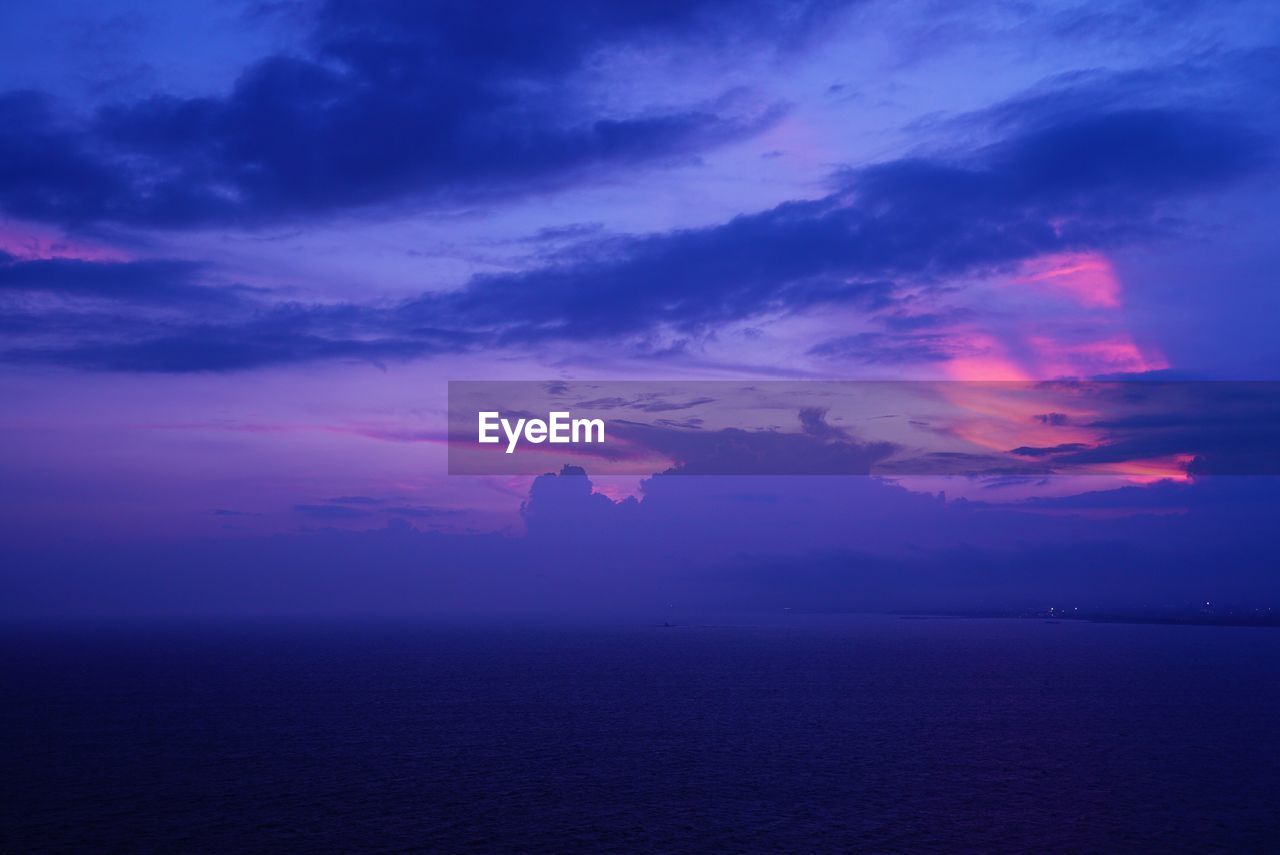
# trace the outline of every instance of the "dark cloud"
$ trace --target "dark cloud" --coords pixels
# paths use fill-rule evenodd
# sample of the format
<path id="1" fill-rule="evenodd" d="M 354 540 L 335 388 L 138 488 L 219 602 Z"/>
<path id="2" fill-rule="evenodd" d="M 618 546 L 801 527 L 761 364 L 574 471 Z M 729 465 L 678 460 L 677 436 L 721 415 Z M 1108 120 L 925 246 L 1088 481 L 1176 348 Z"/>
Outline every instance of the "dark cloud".
<path id="1" fill-rule="evenodd" d="M 304 516 L 322 519 L 341 520 L 362 519 L 372 516 L 373 512 L 367 509 L 337 504 L 328 503 L 324 504 L 298 504 L 293 507 L 294 512 Z"/>
<path id="2" fill-rule="evenodd" d="M 1055 471 L 1049 463 L 1024 461 L 993 453 L 937 451 L 932 451 L 903 456 L 878 469 L 876 474 L 919 476 L 956 476 L 1003 479 L 1010 478 L 1030 478 L 1051 474 Z"/>
<path id="3" fill-rule="evenodd" d="M 1268 150 L 1263 138 L 1222 116 L 1190 110 L 1140 109 L 1069 118 L 953 158 L 902 159 L 844 173 L 839 188 L 824 199 L 790 202 L 713 227 L 587 242 L 544 266 L 511 273 L 477 275 L 458 291 L 431 293 L 395 306 L 270 304 L 246 300 L 232 312 L 196 314 L 135 331 L 137 321 L 118 331 L 104 323 L 100 336 L 83 335 L 84 318 L 74 324 L 68 341 L 49 341 L 50 327 L 40 344 L 15 343 L 5 355 L 14 360 L 128 371 L 227 371 L 321 359 L 401 360 L 484 346 L 520 346 L 549 340 L 640 339 L 667 330 L 686 337 L 706 334 L 719 324 L 773 314 L 800 313 L 831 305 L 859 307 L 907 335 L 901 338 L 852 337 L 816 345 L 815 354 L 887 361 L 947 357 L 950 345 L 922 329 L 951 322 L 954 315 L 907 315 L 900 288 L 944 286 L 956 277 L 997 271 L 1043 254 L 1106 249 L 1165 230 L 1164 203 L 1230 183 L 1265 164 Z M 104 266 L 10 262 L 45 290 L 113 292 L 114 283 L 136 272 L 141 294 L 180 303 L 199 291 L 188 268 Z M 5 325 L 24 327 L 20 312 Z M 175 278 L 176 285 L 159 284 L 165 273 Z"/>
<path id="4" fill-rule="evenodd" d="M 242 287 L 213 287 L 200 283 L 201 266 L 190 262 L 172 260 L 96 261 L 69 258 L 21 259 L 0 250 L 0 293 L 41 292 L 65 297 L 92 298 L 170 305 L 213 304 L 233 304 L 252 289 Z"/>
<path id="5" fill-rule="evenodd" d="M 424 519 L 455 514 L 454 510 L 426 506 L 403 504 L 391 504 L 386 499 L 364 496 L 342 496 L 319 503 L 308 503 L 295 505 L 292 510 L 301 516 L 337 522 L 368 520 L 379 517 Z"/>
<path id="6" fill-rule="evenodd" d="M 704 396 L 698 396 L 683 400 L 670 400 L 659 393 L 648 393 L 629 398 L 618 396 L 577 401 L 574 406 L 606 411 L 618 409 L 629 409 L 651 413 L 669 412 L 690 409 L 710 403 L 714 403 L 715 399 Z"/>
<path id="7" fill-rule="evenodd" d="M 460 292 L 424 297 L 414 309 L 492 331 L 503 342 L 630 335 L 665 325 L 686 332 L 770 312 L 795 312 L 840 303 L 876 310 L 893 309 L 897 282 L 928 282 L 1006 266 L 1044 254 L 1110 247 L 1157 231 L 1160 202 L 1230 182 L 1261 166 L 1265 148 L 1261 138 L 1219 116 L 1173 110 L 1129 110 L 1081 118 L 1032 130 L 959 159 L 902 159 L 845 173 L 840 190 L 821 200 L 788 203 L 714 227 L 602 243 L 581 249 L 574 260 L 525 272 L 478 276 Z"/>
<path id="8" fill-rule="evenodd" d="M 1090 447 L 1081 443 L 1064 443 L 1050 447 L 1034 447 L 1024 446 L 1012 449 L 1011 453 L 1026 457 L 1043 457 L 1067 454 L 1080 451 Z"/>
<path id="9" fill-rule="evenodd" d="M 1280 74 L 1277 65 L 1280 52 L 1274 45 L 1244 50 L 1205 51 L 1173 63 L 1134 68 L 1119 72 L 1096 69 L 1079 69 L 1056 74 L 1020 94 L 983 109 L 942 121 L 946 128 L 982 134 L 1024 132 L 1117 110 L 1196 110 L 1208 113 L 1225 111 L 1237 116 L 1250 116 L 1250 123 L 1275 129 L 1274 119 L 1266 108 L 1275 106 Z"/>
<path id="10" fill-rule="evenodd" d="M 1224 382 L 1144 382 L 1087 384 L 1080 387 L 1114 414 L 1086 422 L 1087 426 L 1104 432 L 1106 440 L 1093 446 L 1070 443 L 1055 446 L 1016 448 L 1012 453 L 1045 461 L 1059 472 L 1099 465 L 1177 456 L 1190 456 L 1189 473 L 1244 476 L 1280 474 L 1280 384 L 1260 381 Z"/>
<path id="11" fill-rule="evenodd" d="M 385 514 L 392 517 L 401 517 L 423 519 L 458 514 L 456 510 L 439 508 L 431 506 L 405 505 L 394 505 L 382 508 L 381 511 Z"/>
<path id="12" fill-rule="evenodd" d="M 888 329 L 899 332 L 910 332 L 918 330 L 942 327 L 972 319 L 976 314 L 972 309 L 960 308 L 953 308 L 942 312 L 911 313 L 899 312 L 889 313 L 881 316 L 878 320 Z"/>
<path id="13" fill-rule="evenodd" d="M 527 498 L 521 505 L 522 516 L 529 531 L 539 539 L 568 537 L 574 540 L 582 539 L 584 532 L 603 532 L 615 521 L 617 506 L 607 496 L 594 492 L 592 483 L 580 466 L 564 465 L 560 472 L 543 474 L 534 479 Z M 634 506 L 634 501 L 624 508 Z"/>
<path id="14" fill-rule="evenodd" d="M 425 326 L 402 317 L 394 310 L 345 304 L 328 306 L 249 303 L 230 313 L 205 321 L 199 313 L 159 320 L 109 314 L 61 315 L 68 324 L 59 329 L 41 323 L 41 315 L 18 312 L 0 318 L 31 336 L 59 332 L 76 336 L 73 342 L 15 344 L 4 352 L 5 359 L 20 363 L 50 363 L 90 370 L 178 373 L 235 371 L 310 361 L 337 360 L 374 362 L 399 361 L 464 350 L 479 338 L 474 334 Z"/>
<path id="15" fill-rule="evenodd" d="M 826 422 L 824 410 L 804 407 L 798 413 L 801 431 L 725 429 L 716 430 L 684 429 L 617 420 L 610 424 L 613 435 L 635 446 L 671 459 L 675 463 L 665 474 L 672 475 L 868 475 L 875 464 L 888 458 L 898 447 L 888 442 L 862 442 L 841 429 Z"/>
<path id="16" fill-rule="evenodd" d="M 809 350 L 811 355 L 842 360 L 853 360 L 875 364 L 897 364 L 947 360 L 956 356 L 958 351 L 954 341 L 946 336 L 937 334 L 897 335 L 874 332 L 869 332 L 829 339 L 820 343 Z"/>
<path id="17" fill-rule="evenodd" d="M 86 119 L 64 115 L 48 97 L 34 91 L 0 94 L 0 207 L 13 216 L 74 224 L 106 221 L 169 228 L 228 222 L 251 224 L 432 197 L 519 192 L 567 181 L 596 169 L 670 160 L 755 132 L 773 122 L 780 108 L 731 92 L 713 102 L 620 115 L 588 113 L 568 95 L 567 79 L 594 53 L 621 45 L 670 44 L 783 43 L 802 38 L 841 2 L 787 4 L 762 0 L 698 0 L 686 3 L 594 2 L 567 5 L 489 4 L 481 15 L 468 2 L 328 2 L 319 7 L 304 54 L 269 56 L 246 69 L 225 96 L 179 97 L 164 94 L 105 107 Z"/>

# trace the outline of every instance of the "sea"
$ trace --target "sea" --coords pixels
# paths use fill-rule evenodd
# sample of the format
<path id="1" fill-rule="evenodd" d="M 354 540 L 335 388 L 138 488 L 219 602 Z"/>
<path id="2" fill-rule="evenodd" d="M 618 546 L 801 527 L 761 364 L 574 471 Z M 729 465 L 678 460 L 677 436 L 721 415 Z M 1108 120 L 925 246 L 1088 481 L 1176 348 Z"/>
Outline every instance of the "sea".
<path id="1" fill-rule="evenodd" d="M 1280 852 L 1280 629 L 1001 619 L 789 615 L 747 619 L 476 621 L 270 618 L 26 623 L 0 628 L 1 852 L 34 852 L 1069 852 Z"/>

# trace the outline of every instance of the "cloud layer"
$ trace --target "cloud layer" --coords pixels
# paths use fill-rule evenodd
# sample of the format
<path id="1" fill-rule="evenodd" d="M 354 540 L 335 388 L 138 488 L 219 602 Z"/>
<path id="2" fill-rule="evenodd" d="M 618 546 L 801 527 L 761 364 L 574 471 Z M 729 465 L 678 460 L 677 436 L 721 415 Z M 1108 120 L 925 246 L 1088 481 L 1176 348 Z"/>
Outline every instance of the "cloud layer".
<path id="1" fill-rule="evenodd" d="M 252 225 L 320 216 L 361 207 L 516 193 L 557 185 L 599 171 L 687 157 L 712 146 L 757 132 L 777 118 L 780 108 L 738 92 L 698 103 L 611 112 L 595 111 L 573 96 L 574 79 L 590 59 L 612 50 L 695 44 L 709 50 L 734 45 L 765 49 L 803 38 L 841 3 L 782 4 L 763 0 L 702 0 L 686 3 L 604 2 L 537 7 L 515 1 L 489 4 L 481 15 L 468 3 L 347 2 L 331 0 L 320 5 L 303 53 L 270 55 L 244 70 L 228 94 L 185 97 L 162 94 L 99 108 L 88 116 L 73 115 L 40 91 L 0 93 L 0 208 L 12 216 L 72 225 L 108 222 L 167 229 L 218 224 Z"/>
<path id="2" fill-rule="evenodd" d="M 1270 154 L 1267 138 L 1228 117 L 1192 109 L 1124 109 L 1037 123 L 996 143 L 943 156 L 903 158 L 843 172 L 834 191 L 821 199 L 789 202 L 710 227 L 650 235 L 587 239 L 550 262 L 517 272 L 477 275 L 457 291 L 431 292 L 395 305 L 278 303 L 249 292 L 222 291 L 220 311 L 183 312 L 215 292 L 199 285 L 198 271 L 181 262 L 28 261 L 0 256 L 0 288 L 77 298 L 90 295 L 125 301 L 165 303 L 177 313 L 151 325 L 140 320 L 121 329 L 105 315 L 78 315 L 64 339 L 12 346 L 4 354 L 10 360 L 57 363 L 92 369 L 143 371 L 222 371 L 321 359 L 396 360 L 485 347 L 668 335 L 702 335 L 726 323 L 846 306 L 882 320 L 884 331 L 818 342 L 811 353 L 827 357 L 861 353 L 874 363 L 954 357 L 965 345 L 930 332 L 930 324 L 952 324 L 956 315 L 904 314 L 905 294 L 949 287 L 956 278 L 989 275 L 1034 259 L 1111 249 L 1170 230 L 1165 207 L 1198 192 L 1223 188 L 1264 167 Z"/>

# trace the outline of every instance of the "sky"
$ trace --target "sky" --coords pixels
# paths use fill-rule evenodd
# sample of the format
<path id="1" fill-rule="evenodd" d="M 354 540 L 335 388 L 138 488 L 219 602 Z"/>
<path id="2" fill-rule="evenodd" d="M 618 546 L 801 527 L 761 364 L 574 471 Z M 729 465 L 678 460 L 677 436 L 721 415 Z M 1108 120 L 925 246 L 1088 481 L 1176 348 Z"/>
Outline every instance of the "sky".
<path id="1" fill-rule="evenodd" d="M 448 474 L 448 381 L 1099 381 L 1279 381 L 1279 221 L 1280 11 L 1272 2 L 925 2 L 714 0 L 561 4 L 431 2 L 12 2 L 0 7 L 0 517 L 7 615 L 372 612 L 664 609 L 1170 607 L 1221 601 L 1243 609 L 1280 608 L 1277 549 L 1266 535 L 1280 492 L 1272 477 L 1210 476 L 1189 461 L 1277 436 L 1274 405 L 1226 416 L 1211 396 L 1162 413 L 1161 447 L 1136 448 L 1135 424 L 1096 416 L 1070 453 L 1125 447 L 1131 465 L 1103 474 L 705 475 L 683 458 L 620 474 L 548 466 L 548 473 Z M 798 410 L 770 424 L 740 425 L 748 443 L 863 443 L 857 426 Z M 1026 412 L 1000 444 L 1042 448 L 1045 412 Z M 970 395 L 967 424 L 991 425 L 994 410 Z"/>

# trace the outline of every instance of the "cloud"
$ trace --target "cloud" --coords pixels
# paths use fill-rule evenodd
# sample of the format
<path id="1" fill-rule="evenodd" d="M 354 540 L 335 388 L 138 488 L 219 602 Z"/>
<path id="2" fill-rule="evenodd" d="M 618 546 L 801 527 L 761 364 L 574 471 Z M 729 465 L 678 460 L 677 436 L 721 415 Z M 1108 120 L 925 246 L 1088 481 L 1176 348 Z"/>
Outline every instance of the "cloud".
<path id="1" fill-rule="evenodd" d="M 395 519 L 414 518 L 423 519 L 457 514 L 456 510 L 400 503 L 392 504 L 386 499 L 364 496 L 342 496 L 318 503 L 306 503 L 294 505 L 292 509 L 294 513 L 311 518 L 338 522 L 368 520 L 380 517 Z"/>
<path id="2" fill-rule="evenodd" d="M 323 523 L 294 534 L 239 538 L 83 541 L 77 538 L 27 544 L 18 536 L 10 544 L 17 559 L 0 568 L 7 590 L 6 613 L 235 613 L 279 609 L 294 612 L 520 613 L 574 611 L 595 616 L 626 611 L 659 616 L 672 610 L 893 609 L 1041 609 L 1057 603 L 1131 610 L 1214 601 L 1255 607 L 1271 605 L 1280 591 L 1271 523 L 1280 479 L 1226 479 L 1094 493 L 1081 499 L 1044 499 L 1025 509 L 942 501 L 869 478 L 652 477 L 642 484 L 642 498 L 615 502 L 595 491 L 585 472 L 571 469 L 535 479 L 525 505 L 525 534 L 422 533 L 407 525 L 387 525 L 373 512 L 359 520 L 327 510 L 299 510 L 301 516 Z M 1098 508 L 1125 511 L 1124 515 L 1088 515 Z"/>
<path id="3" fill-rule="evenodd" d="M 106 261 L 68 258 L 24 259 L 0 251 L 0 293 L 37 292 L 72 298 L 96 298 L 120 301 L 169 305 L 218 304 L 228 305 L 236 302 L 251 289 L 240 287 L 217 287 L 200 284 L 201 264 L 176 260 Z"/>
<path id="4" fill-rule="evenodd" d="M 636 448 L 654 452 L 675 462 L 665 475 L 869 475 L 873 465 L 889 457 L 898 447 L 888 442 L 863 442 L 827 422 L 824 411 L 814 408 L 803 408 L 798 413 L 801 431 L 728 429 L 710 430 L 676 428 L 619 420 L 611 422 L 611 434 Z"/>
<path id="5" fill-rule="evenodd" d="M 349 304 L 323 306 L 293 303 L 271 304 L 253 302 L 240 305 L 235 311 L 205 320 L 203 313 L 156 319 L 111 313 L 63 315 L 61 329 L 48 323 L 49 318 L 33 313 L 14 312 L 0 317 L 0 322 L 29 335 L 42 335 L 40 342 L 17 344 L 3 352 L 10 363 L 49 363 L 82 369 L 150 373 L 226 372 L 322 360 L 399 361 L 461 351 L 477 340 L 476 335 L 462 331 L 430 328 L 415 322 L 405 322 L 394 310 Z M 48 334 L 60 332 L 73 336 L 72 342 L 47 340 Z"/>
<path id="6" fill-rule="evenodd" d="M 481 275 L 460 291 L 424 297 L 412 310 L 486 329 L 506 342 L 630 335 L 665 326 L 685 333 L 766 313 L 798 312 L 838 303 L 873 311 L 892 309 L 901 283 L 926 283 L 1003 268 L 1043 255 L 1111 247 L 1159 232 L 1159 203 L 1236 180 L 1264 163 L 1263 139 L 1219 116 L 1172 110 L 1123 110 L 1080 118 L 1026 132 L 952 159 L 901 159 L 843 173 L 839 190 L 819 200 L 790 202 L 713 227 L 601 242 L 558 264 L 522 272 Z"/>
<path id="7" fill-rule="evenodd" d="M 704 396 L 697 396 L 682 400 L 671 400 L 658 393 L 647 393 L 631 398 L 616 396 L 577 401 L 574 406 L 605 411 L 617 409 L 631 409 L 641 412 L 653 413 L 672 412 L 690 409 L 715 402 L 715 399 Z"/>
<path id="8" fill-rule="evenodd" d="M 515 1 L 490 4 L 481 16 L 467 3 L 348 2 L 331 0 L 319 6 L 303 53 L 271 55 L 246 68 L 226 95 L 183 97 L 164 94 L 104 107 L 88 117 L 67 116 L 43 93 L 27 91 L 0 94 L 0 208 L 14 216 L 74 225 L 104 221 L 169 229 L 223 223 L 248 224 L 312 217 L 373 205 L 524 192 L 587 177 L 599 170 L 670 161 L 761 130 L 777 118 L 781 108 L 736 91 L 704 103 L 610 114 L 589 109 L 573 99 L 571 79 L 595 55 L 629 46 L 696 43 L 714 51 L 717 44 L 781 45 L 804 37 L 840 3 L 812 2 L 791 6 L 766 0 L 698 0 L 689 3 L 605 2 L 534 7 Z"/>
<path id="9" fill-rule="evenodd" d="M 815 344 L 815 355 L 838 356 L 855 352 L 881 362 L 951 357 L 965 342 L 926 331 L 958 320 L 956 313 L 910 313 L 907 293 L 950 287 L 958 278 L 1002 272 L 1039 256 L 1108 249 L 1167 232 L 1163 204 L 1230 184 L 1268 163 L 1268 142 L 1244 126 L 1216 114 L 1171 108 L 1122 110 L 1043 123 L 977 150 L 929 158 L 904 158 L 844 172 L 835 191 L 820 199 L 789 202 L 711 227 L 582 242 L 550 263 L 515 272 L 477 275 L 456 291 L 429 293 L 396 305 L 273 303 L 244 296 L 226 312 L 199 312 L 150 324 L 135 318 L 121 330 L 103 318 L 97 334 L 85 334 L 91 319 L 73 318 L 63 341 L 56 326 L 44 326 L 39 343 L 16 342 L 4 354 L 11 361 L 54 363 L 89 369 L 163 372 L 230 371 L 315 360 L 405 360 L 482 347 L 523 347 L 545 342 L 602 340 L 637 342 L 667 331 L 693 338 L 731 322 L 845 306 L 883 317 L 892 337 L 853 337 Z M 203 294 L 190 269 L 140 261 L 138 268 L 90 262 L 17 262 L 6 260 L 30 286 L 70 293 L 125 293 L 125 280 L 136 274 L 139 297 L 178 302 Z M 14 310 L 6 325 L 19 330 L 39 321 Z"/>
<path id="10" fill-rule="evenodd" d="M 368 518 L 373 515 L 373 511 L 362 508 L 353 507 L 345 505 L 327 503 L 325 504 L 298 504 L 293 507 L 294 512 L 304 516 L 322 519 L 343 520 Z"/>
<path id="11" fill-rule="evenodd" d="M 592 483 L 581 467 L 565 465 L 560 472 L 543 474 L 534 479 L 527 498 L 521 505 L 522 516 L 529 531 L 540 539 L 570 537 L 578 539 L 583 531 L 604 531 L 616 518 L 617 505 L 607 497 L 594 491 Z"/>
<path id="12" fill-rule="evenodd" d="M 1266 108 L 1274 105 L 1280 77 L 1275 64 L 1279 53 L 1274 45 L 1249 49 L 1191 51 L 1180 61 L 1115 71 L 1093 68 L 1072 70 L 1050 76 L 1028 90 L 983 109 L 940 120 L 941 128 L 980 134 L 1022 132 L 1116 110 L 1192 110 L 1249 117 L 1250 124 L 1276 127 Z"/>
<path id="13" fill-rule="evenodd" d="M 894 364 L 945 361 L 955 357 L 958 352 L 957 344 L 951 337 L 940 334 L 909 335 L 905 336 L 873 332 L 869 332 L 829 339 L 809 349 L 811 355 L 842 360 L 856 359 L 863 362 L 877 364 Z"/>
<path id="14" fill-rule="evenodd" d="M 1083 426 L 1101 431 L 1106 439 L 1095 444 L 1068 443 L 1046 447 L 1018 447 L 1013 454 L 1042 460 L 1059 471 L 1161 458 L 1187 458 L 1186 470 L 1193 475 L 1280 475 L 1280 383 L 1260 382 L 1222 382 L 1132 382 L 1088 384 L 1084 388 L 1093 399 L 1104 404 L 1105 415 L 1085 422 Z"/>

